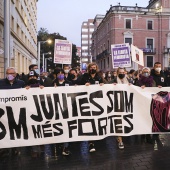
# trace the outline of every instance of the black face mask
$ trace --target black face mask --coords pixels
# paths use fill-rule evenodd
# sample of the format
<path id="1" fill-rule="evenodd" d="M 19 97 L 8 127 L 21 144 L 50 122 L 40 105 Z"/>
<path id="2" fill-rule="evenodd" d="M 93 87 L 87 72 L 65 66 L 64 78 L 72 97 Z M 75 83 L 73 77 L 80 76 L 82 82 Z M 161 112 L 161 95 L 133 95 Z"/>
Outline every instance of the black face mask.
<path id="1" fill-rule="evenodd" d="M 96 72 L 96 70 L 92 69 L 91 71 L 90 69 L 90 74 L 95 74 Z"/>
<path id="2" fill-rule="evenodd" d="M 75 75 L 73 74 L 71 74 L 71 79 L 74 79 L 75 77 Z"/>
<path id="3" fill-rule="evenodd" d="M 38 82 L 38 80 L 36 79 L 30 79 L 28 82 L 28 84 L 37 84 Z"/>
<path id="4" fill-rule="evenodd" d="M 120 74 L 117 76 L 121 79 L 123 79 L 125 76 L 125 74 Z"/>

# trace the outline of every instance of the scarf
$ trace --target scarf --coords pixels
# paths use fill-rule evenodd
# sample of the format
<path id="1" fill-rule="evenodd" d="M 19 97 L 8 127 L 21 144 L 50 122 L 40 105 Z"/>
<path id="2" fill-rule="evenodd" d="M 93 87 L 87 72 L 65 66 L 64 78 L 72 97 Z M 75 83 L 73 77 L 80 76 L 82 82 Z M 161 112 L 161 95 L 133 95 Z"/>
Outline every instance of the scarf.
<path id="1" fill-rule="evenodd" d="M 140 75 L 139 81 L 138 82 L 139 86 L 145 85 L 147 87 L 152 87 L 154 81 L 152 76 L 147 77 Z"/>

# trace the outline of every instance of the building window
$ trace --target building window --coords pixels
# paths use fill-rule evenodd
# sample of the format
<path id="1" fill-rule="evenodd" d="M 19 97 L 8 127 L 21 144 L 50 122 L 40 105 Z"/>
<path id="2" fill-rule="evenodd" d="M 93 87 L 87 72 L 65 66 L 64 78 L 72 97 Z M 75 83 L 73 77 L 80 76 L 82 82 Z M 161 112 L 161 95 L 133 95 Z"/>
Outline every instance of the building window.
<path id="1" fill-rule="evenodd" d="M 82 38 L 88 38 L 88 35 L 82 35 Z"/>
<path id="2" fill-rule="evenodd" d="M 82 31 L 83 32 L 88 32 L 88 29 L 83 28 Z"/>
<path id="3" fill-rule="evenodd" d="M 153 39 L 147 39 L 147 48 L 152 49 L 153 49 Z"/>
<path id="4" fill-rule="evenodd" d="M 88 50 L 88 46 L 82 46 L 82 50 Z"/>
<path id="5" fill-rule="evenodd" d="M 109 69 L 109 56 L 107 59 L 107 66 Z"/>
<path id="6" fill-rule="evenodd" d="M 132 43 L 132 38 L 125 38 L 125 43 L 129 43 L 130 46 Z"/>
<path id="7" fill-rule="evenodd" d="M 109 27 L 110 27 L 108 22 L 108 33 L 109 31 Z"/>
<path id="8" fill-rule="evenodd" d="M 14 29 L 14 17 L 12 15 L 11 22 L 11 27 L 13 31 Z"/>
<path id="9" fill-rule="evenodd" d="M 148 30 L 152 30 L 153 28 L 153 21 L 147 21 L 147 28 Z"/>
<path id="10" fill-rule="evenodd" d="M 153 67 L 153 56 L 147 56 L 147 67 Z"/>
<path id="11" fill-rule="evenodd" d="M 88 44 L 88 41 L 82 40 L 82 44 Z"/>
<path id="12" fill-rule="evenodd" d="M 86 52 L 82 52 L 82 56 L 87 56 L 89 54 Z"/>
<path id="13" fill-rule="evenodd" d="M 105 70 L 105 58 L 104 60 L 104 64 L 103 62 L 104 67 L 103 67 Z"/>
<path id="14" fill-rule="evenodd" d="M 20 38 L 20 28 L 18 24 L 17 25 L 17 34 Z"/>
<path id="15" fill-rule="evenodd" d="M 110 51 L 110 44 L 109 39 L 107 43 L 108 45 L 107 49 L 109 53 Z"/>
<path id="16" fill-rule="evenodd" d="M 90 32 L 93 32 L 94 30 L 94 28 L 90 28 Z"/>
<path id="17" fill-rule="evenodd" d="M 126 19 L 125 22 L 126 25 L 125 26 L 126 29 L 131 29 L 132 28 L 131 23 L 131 19 Z"/>

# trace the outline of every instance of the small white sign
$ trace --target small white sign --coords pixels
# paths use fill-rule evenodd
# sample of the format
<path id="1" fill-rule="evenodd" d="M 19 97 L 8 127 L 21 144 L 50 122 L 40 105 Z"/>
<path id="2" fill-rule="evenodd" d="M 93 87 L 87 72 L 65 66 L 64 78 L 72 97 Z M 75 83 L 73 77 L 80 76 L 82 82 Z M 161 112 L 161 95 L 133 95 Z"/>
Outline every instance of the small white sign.
<path id="1" fill-rule="evenodd" d="M 144 52 L 135 46 L 131 44 L 131 49 L 132 61 L 142 66 L 144 66 L 143 53 Z"/>

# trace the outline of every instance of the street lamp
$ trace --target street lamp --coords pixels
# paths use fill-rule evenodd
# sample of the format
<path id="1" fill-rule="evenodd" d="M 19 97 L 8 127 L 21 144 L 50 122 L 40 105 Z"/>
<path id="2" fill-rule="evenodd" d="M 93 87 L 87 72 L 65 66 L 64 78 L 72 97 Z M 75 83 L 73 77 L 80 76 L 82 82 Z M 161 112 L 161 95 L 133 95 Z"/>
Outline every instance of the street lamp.
<path id="1" fill-rule="evenodd" d="M 50 56 L 51 52 L 47 52 L 49 53 L 43 53 L 43 73 L 45 71 L 44 58 L 44 56 L 49 54 Z"/>
<path id="2" fill-rule="evenodd" d="M 52 57 L 48 57 L 50 58 L 45 58 L 45 72 L 47 72 L 47 60 L 52 60 Z"/>
<path id="3" fill-rule="evenodd" d="M 52 40 L 49 39 L 45 41 L 38 41 L 38 68 L 40 71 L 40 49 L 41 43 L 46 43 L 46 42 L 50 44 L 52 43 Z"/>

